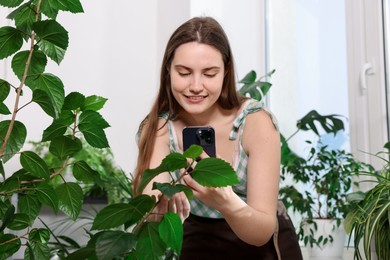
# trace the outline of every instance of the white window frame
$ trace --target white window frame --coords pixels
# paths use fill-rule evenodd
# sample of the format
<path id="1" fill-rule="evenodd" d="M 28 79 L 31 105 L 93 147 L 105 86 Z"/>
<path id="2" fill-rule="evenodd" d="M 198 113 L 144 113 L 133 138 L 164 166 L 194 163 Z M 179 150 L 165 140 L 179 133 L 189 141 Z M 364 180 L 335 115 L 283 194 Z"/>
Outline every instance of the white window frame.
<path id="1" fill-rule="evenodd" d="M 384 150 L 383 146 L 388 140 L 386 96 L 384 49 L 383 29 L 382 0 L 346 0 L 346 13 L 348 75 L 349 98 L 351 151 L 361 160 L 372 164 L 373 166 L 380 167 L 382 161 L 371 155 Z"/>

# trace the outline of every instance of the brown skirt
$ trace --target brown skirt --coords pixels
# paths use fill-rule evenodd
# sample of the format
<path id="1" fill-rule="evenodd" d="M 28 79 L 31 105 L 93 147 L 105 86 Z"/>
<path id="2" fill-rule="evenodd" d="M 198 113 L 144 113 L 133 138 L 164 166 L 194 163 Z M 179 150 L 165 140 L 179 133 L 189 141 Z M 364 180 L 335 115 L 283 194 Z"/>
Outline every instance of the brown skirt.
<path id="1" fill-rule="evenodd" d="M 184 234 L 182 250 L 179 260 L 194 260 L 245 259 L 275 260 L 279 259 L 285 260 L 303 260 L 302 256 L 293 224 L 286 214 L 278 214 L 278 229 L 273 237 L 264 245 L 259 247 L 247 244 L 238 238 L 224 219 L 213 219 L 196 216 L 191 214 L 184 223 Z"/>

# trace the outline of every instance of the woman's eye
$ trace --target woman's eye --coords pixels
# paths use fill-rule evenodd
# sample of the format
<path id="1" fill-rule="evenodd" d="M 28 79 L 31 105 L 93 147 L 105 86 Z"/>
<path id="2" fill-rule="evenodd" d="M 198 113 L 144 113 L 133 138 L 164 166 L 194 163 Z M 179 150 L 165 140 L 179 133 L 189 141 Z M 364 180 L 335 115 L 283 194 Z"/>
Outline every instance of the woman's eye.
<path id="1" fill-rule="evenodd" d="M 206 77 L 211 78 L 216 76 L 216 74 L 204 74 Z"/>
<path id="2" fill-rule="evenodd" d="M 191 74 L 189 72 L 183 73 L 185 72 L 179 72 L 178 74 L 183 77 L 189 76 Z"/>

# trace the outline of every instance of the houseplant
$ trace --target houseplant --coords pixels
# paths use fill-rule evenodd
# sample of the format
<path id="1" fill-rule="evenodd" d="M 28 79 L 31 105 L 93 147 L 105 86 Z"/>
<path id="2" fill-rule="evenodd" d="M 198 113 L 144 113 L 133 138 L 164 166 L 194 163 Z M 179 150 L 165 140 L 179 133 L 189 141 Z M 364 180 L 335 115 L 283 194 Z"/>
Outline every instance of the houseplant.
<path id="1" fill-rule="evenodd" d="M 304 244 L 312 248 L 322 247 L 330 244 L 335 239 L 330 233 L 318 237 L 315 233 L 318 228 L 317 219 L 334 219 L 331 229 L 339 227 L 347 212 L 346 194 L 353 187 L 352 177 L 368 166 L 356 160 L 353 155 L 342 149 L 333 149 L 329 146 L 321 143 L 320 138 L 321 134 L 330 134 L 334 137 L 344 131 L 343 117 L 339 115 L 322 115 L 313 109 L 297 121 L 295 132 L 287 138 L 281 133 L 282 151 L 281 161 L 282 167 L 281 180 L 290 180 L 293 184 L 283 185 L 280 190 L 279 195 L 286 208 L 290 208 L 302 216 L 302 220 L 299 226 L 298 235 Z M 252 71 L 241 81 L 243 85 L 240 90 L 242 94 L 261 100 L 266 94 L 272 85 L 260 79 L 256 81 L 256 73 Z M 289 141 L 300 132 L 311 132 L 315 139 L 306 141 L 307 156 L 300 156 L 289 147 Z M 265 76 L 270 76 L 275 72 L 273 71 Z M 344 242 L 338 243 L 343 246 Z"/>
<path id="2" fill-rule="evenodd" d="M 36 228 L 34 225 L 43 205 L 49 206 L 55 214 L 60 211 L 77 222 L 84 196 L 81 186 L 97 178 L 97 174 L 86 161 L 77 157 L 86 149 L 82 140 L 92 147 L 100 149 L 110 147 L 104 131 L 110 124 L 97 112 L 102 109 L 107 99 L 94 95 L 86 96 L 78 92 L 66 94 L 64 86 L 60 78 L 45 71 L 47 62 L 51 60 L 60 65 L 68 47 L 68 32 L 56 19 L 59 12 L 64 11 L 79 13 L 84 11 L 79 0 L 61 1 L 32 0 L 25 2 L 21 0 L 0 0 L 0 5 L 14 10 L 6 17 L 14 22 L 14 26 L 4 26 L 0 28 L 0 59 L 9 58 L 11 68 L 17 77 L 16 83 L 0 78 L 0 112 L 3 116 L 0 126 L 0 259 L 7 259 L 12 256 L 24 245 L 24 259 L 50 259 L 50 241 L 54 238 L 58 243 L 62 258 L 75 259 L 82 259 L 90 257 L 100 259 L 144 257 L 155 259 L 160 258 L 168 252 L 170 259 L 180 253 L 182 223 L 176 214 L 168 213 L 160 223 L 144 221 L 158 202 L 156 198 L 144 195 L 130 198 L 128 202 L 112 203 L 98 213 L 93 222 L 93 229 L 85 232 L 91 237 L 87 245 L 73 252 L 67 248 L 46 224 L 44 228 Z M 16 118 L 20 110 L 28 110 L 31 103 L 37 103 L 47 115 L 53 119 L 51 124 L 43 131 L 41 142 L 49 142 L 49 153 L 60 163 L 48 163 L 35 151 L 26 150 L 25 145 L 28 127 Z M 229 164 L 217 158 L 209 158 L 198 163 L 192 172 L 194 179 L 206 186 L 218 187 L 237 183 L 237 177 Z M 165 158 L 159 167 L 149 170 L 142 181 L 142 186 L 146 185 L 153 177 L 165 171 L 172 171 L 182 168 L 187 169 L 202 152 L 202 148 L 194 146 L 181 154 L 174 153 Z M 191 197 L 191 191 L 173 181 L 169 183 L 154 183 L 155 187 L 168 197 L 183 190 Z M 4 166 L 11 158 L 19 159 L 20 168 L 14 172 L 5 172 Z M 72 176 L 79 181 L 69 181 L 63 176 L 68 173 L 69 165 Z M 213 167 L 216 175 L 211 175 L 203 169 Z M 6 102 L 14 98 L 13 109 L 10 109 Z M 221 179 L 218 175 L 222 170 L 227 178 Z M 60 184 L 52 181 L 59 176 Z M 23 46 L 27 46 L 25 50 L 21 50 Z"/>
<path id="3" fill-rule="evenodd" d="M 349 244 L 352 238 L 355 246 L 354 255 L 355 259 L 373 259 L 372 245 L 374 246 L 377 259 L 390 259 L 390 163 L 388 159 L 389 153 L 385 152 L 375 155 L 384 161 L 384 167 L 378 172 L 370 171 L 362 174 L 363 176 L 370 177 L 368 181 L 374 184 L 372 188 L 366 191 L 357 191 L 349 194 L 348 199 L 352 205 L 352 209 L 348 214 L 345 221 L 345 228 L 349 235 Z M 390 143 L 386 143 L 385 148 L 390 149 Z M 363 249 L 359 248 L 362 242 Z"/>

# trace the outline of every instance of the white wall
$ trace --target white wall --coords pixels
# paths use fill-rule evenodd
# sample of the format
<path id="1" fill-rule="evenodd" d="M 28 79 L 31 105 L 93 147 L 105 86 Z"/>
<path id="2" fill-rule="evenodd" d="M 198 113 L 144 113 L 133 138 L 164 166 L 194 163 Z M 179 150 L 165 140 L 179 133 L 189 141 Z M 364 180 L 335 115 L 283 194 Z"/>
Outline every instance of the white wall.
<path id="1" fill-rule="evenodd" d="M 66 93 L 78 91 L 86 95 L 96 94 L 108 98 L 106 105 L 100 112 L 112 126 L 106 130 L 108 139 L 118 165 L 128 172 L 132 172 L 135 166 L 137 151 L 135 137 L 139 123 L 146 115 L 157 92 L 160 65 L 167 40 L 175 28 L 192 16 L 201 15 L 211 15 L 216 17 L 226 29 L 234 52 L 239 79 L 252 69 L 256 70 L 259 74 L 264 72 L 263 37 L 263 1 L 248 0 L 245 5 L 239 0 L 214 1 L 192 0 L 161 0 L 137 1 L 117 0 L 113 2 L 105 0 L 83 0 L 84 14 L 60 13 L 57 20 L 68 30 L 70 39 L 69 47 L 60 67 L 52 61 L 45 70 L 58 76 L 64 83 Z M 43 113 L 38 106 L 32 105 L 29 111 L 21 111 L 18 117 L 28 127 L 28 140 L 40 141 L 42 132 L 51 122 L 50 118 Z M 0 77 L 5 78 L 5 60 L 0 62 Z M 0 8 L 2 15 L 9 12 L 4 8 Z M 14 79 L 8 70 L 7 80 Z"/>

